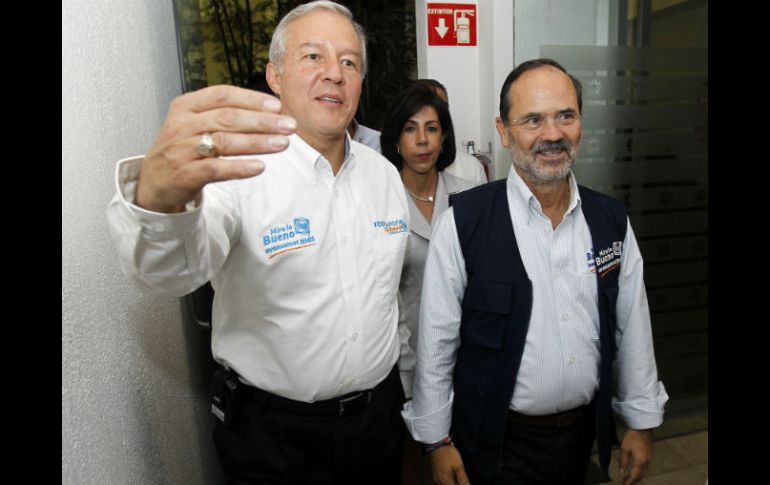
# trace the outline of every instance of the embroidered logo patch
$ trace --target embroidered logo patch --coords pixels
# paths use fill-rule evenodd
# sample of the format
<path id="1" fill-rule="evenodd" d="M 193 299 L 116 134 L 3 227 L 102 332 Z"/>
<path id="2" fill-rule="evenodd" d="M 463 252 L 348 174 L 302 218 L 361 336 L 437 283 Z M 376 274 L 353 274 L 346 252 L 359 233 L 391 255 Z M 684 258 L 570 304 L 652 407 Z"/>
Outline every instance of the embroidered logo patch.
<path id="1" fill-rule="evenodd" d="M 264 253 L 271 259 L 276 256 L 292 251 L 309 247 L 317 244 L 315 236 L 312 236 L 309 219 L 303 217 L 299 217 L 294 219 L 292 223 L 272 227 L 263 237 Z"/>
<path id="2" fill-rule="evenodd" d="M 373 227 L 377 229 L 383 229 L 387 235 L 392 235 L 400 233 L 408 232 L 408 226 L 403 219 L 395 219 L 391 220 L 377 220 L 373 222 Z"/>
<path id="3" fill-rule="evenodd" d="M 599 251 L 597 256 L 593 259 L 593 263 L 601 278 L 610 272 L 620 268 L 620 259 L 622 255 L 622 241 L 614 241 L 612 245 Z M 589 255 L 589 268 L 591 268 L 591 261 Z"/>

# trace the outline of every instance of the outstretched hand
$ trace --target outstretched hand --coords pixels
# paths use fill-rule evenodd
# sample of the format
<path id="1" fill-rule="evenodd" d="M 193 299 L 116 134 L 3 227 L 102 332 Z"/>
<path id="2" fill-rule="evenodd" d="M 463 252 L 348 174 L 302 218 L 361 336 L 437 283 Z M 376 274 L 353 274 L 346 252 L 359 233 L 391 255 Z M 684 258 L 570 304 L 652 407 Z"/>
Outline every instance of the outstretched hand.
<path id="1" fill-rule="evenodd" d="M 151 211 L 170 213 L 183 211 L 185 204 L 195 199 L 205 185 L 211 182 L 255 176 L 264 171 L 264 164 L 257 159 L 225 160 L 217 157 L 221 155 L 243 155 L 279 152 L 288 147 L 288 135 L 296 131 L 296 121 L 291 117 L 279 114 L 281 107 L 280 100 L 270 95 L 233 86 L 218 85 L 185 94 L 173 100 L 163 125 L 154 143 L 145 155 L 136 191 L 135 204 Z M 204 134 L 210 134 L 214 144 L 214 150 L 204 155 L 199 152 L 198 147 Z"/>

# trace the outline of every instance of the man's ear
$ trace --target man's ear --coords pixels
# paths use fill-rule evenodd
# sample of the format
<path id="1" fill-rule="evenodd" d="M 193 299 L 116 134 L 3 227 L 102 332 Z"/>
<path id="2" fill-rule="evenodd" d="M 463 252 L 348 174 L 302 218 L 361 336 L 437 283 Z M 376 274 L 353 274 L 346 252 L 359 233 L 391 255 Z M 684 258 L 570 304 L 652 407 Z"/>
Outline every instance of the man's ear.
<path id="1" fill-rule="evenodd" d="M 500 137 L 501 143 L 504 147 L 509 148 L 511 142 L 510 137 L 505 124 L 498 115 L 495 119 L 496 128 L 498 132 Z"/>
<path id="2" fill-rule="evenodd" d="M 266 67 L 266 79 L 268 84 L 270 88 L 276 95 L 280 97 L 281 77 L 280 73 L 277 67 L 272 63 L 268 63 Z"/>

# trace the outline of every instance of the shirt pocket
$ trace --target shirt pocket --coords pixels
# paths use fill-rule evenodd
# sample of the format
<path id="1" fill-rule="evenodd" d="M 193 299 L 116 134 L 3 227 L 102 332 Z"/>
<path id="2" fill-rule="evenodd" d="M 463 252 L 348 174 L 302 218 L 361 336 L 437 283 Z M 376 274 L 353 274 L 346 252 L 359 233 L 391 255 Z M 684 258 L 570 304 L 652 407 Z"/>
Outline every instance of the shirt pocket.
<path id="1" fill-rule="evenodd" d="M 584 272 L 572 277 L 572 279 L 568 281 L 572 289 L 573 295 L 580 305 L 588 307 L 591 306 L 596 306 L 597 298 L 597 277 L 595 273 L 588 272 Z"/>
<path id="2" fill-rule="evenodd" d="M 400 280 L 405 255 L 408 233 L 403 234 L 383 235 L 376 239 L 374 247 L 374 252 L 375 288 L 384 306 L 388 307 L 395 302 Z"/>

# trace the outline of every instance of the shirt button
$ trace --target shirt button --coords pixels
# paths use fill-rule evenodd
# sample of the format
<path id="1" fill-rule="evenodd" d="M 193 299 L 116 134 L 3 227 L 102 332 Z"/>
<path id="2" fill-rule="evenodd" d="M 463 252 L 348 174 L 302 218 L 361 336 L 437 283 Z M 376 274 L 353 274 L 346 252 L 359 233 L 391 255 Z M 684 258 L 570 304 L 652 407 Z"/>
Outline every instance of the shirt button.
<path id="1" fill-rule="evenodd" d="M 566 321 L 570 319 L 570 314 L 568 313 L 563 313 L 561 316 L 562 320 Z"/>
<path id="2" fill-rule="evenodd" d="M 354 285 L 351 284 L 346 287 L 346 290 L 349 292 L 353 292 L 354 288 Z"/>
<path id="3" fill-rule="evenodd" d="M 339 190 L 335 190 L 334 193 L 335 198 L 339 198 L 340 196 L 340 192 Z"/>
<path id="4" fill-rule="evenodd" d="M 356 332 L 351 335 L 350 340 L 354 342 L 357 341 L 358 337 L 358 333 Z"/>
<path id="5" fill-rule="evenodd" d="M 357 383 L 357 379 L 356 378 L 352 378 L 351 380 L 350 378 L 350 385 L 355 385 Z"/>
<path id="6" fill-rule="evenodd" d="M 343 236 L 341 239 L 341 243 L 344 244 L 346 244 L 348 240 L 347 236 Z"/>
<path id="7" fill-rule="evenodd" d="M 571 364 L 574 364 L 575 360 L 575 359 L 576 358 L 573 357 L 569 358 L 568 362 Z"/>

